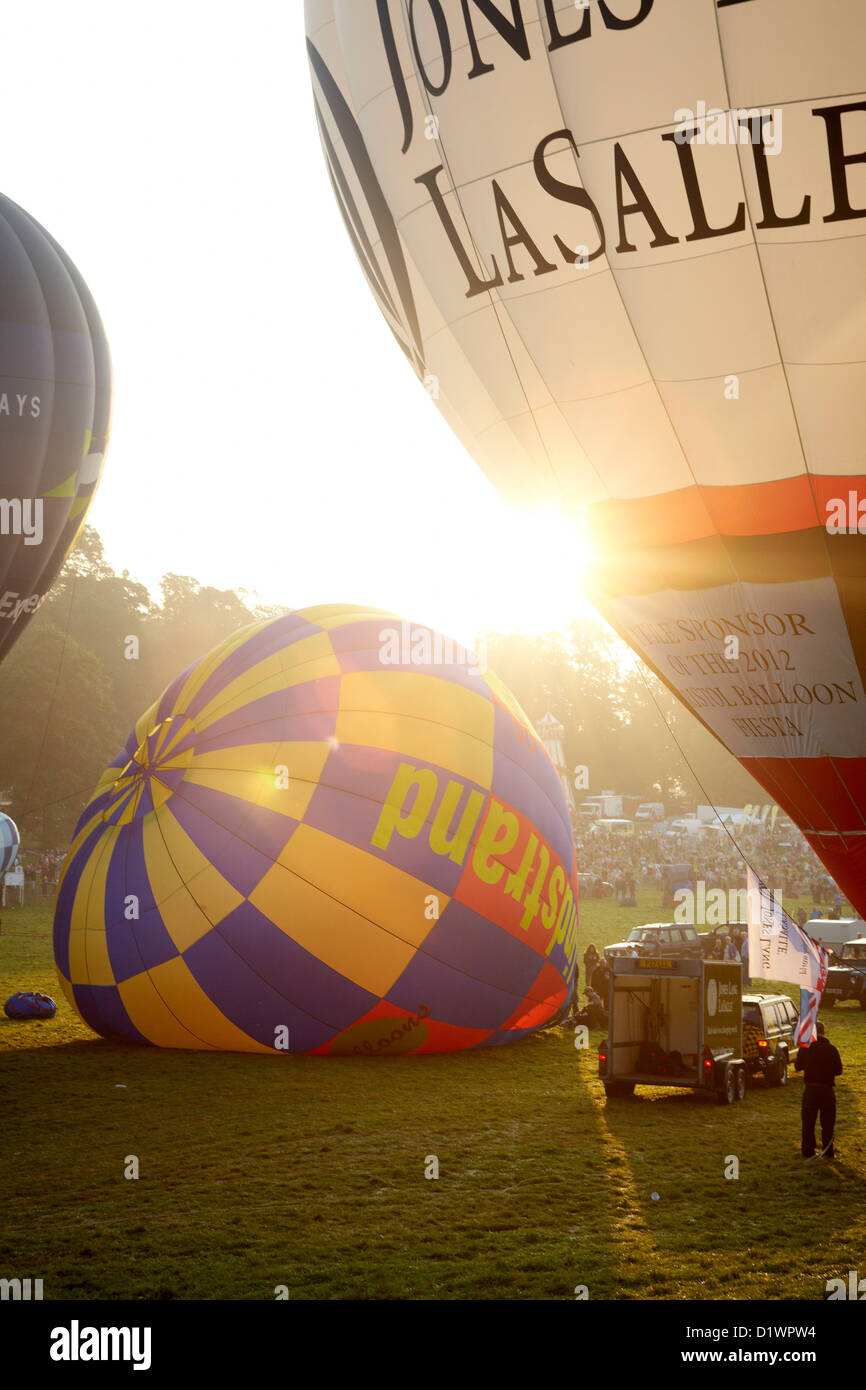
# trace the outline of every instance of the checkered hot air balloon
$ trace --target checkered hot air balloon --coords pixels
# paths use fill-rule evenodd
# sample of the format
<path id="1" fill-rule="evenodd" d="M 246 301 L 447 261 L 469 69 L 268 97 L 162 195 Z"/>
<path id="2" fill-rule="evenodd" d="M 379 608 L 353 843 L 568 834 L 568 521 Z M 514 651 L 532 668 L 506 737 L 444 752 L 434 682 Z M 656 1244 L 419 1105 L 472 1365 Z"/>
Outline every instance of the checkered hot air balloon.
<path id="1" fill-rule="evenodd" d="M 506 1043 L 550 1022 L 570 993 L 576 949 L 577 912 L 572 831 L 558 775 L 526 717 L 505 688 L 445 638 L 378 611 L 332 605 L 293 613 L 245 628 L 182 673 L 143 717 L 104 775 L 80 820 L 61 874 L 54 926 L 56 963 L 65 994 L 87 1024 L 104 1036 L 168 1047 L 374 1056 L 445 1051 Z"/>
<path id="2" fill-rule="evenodd" d="M 13 867 L 20 847 L 20 836 L 17 825 L 8 815 L 0 812 L 0 878 Z"/>

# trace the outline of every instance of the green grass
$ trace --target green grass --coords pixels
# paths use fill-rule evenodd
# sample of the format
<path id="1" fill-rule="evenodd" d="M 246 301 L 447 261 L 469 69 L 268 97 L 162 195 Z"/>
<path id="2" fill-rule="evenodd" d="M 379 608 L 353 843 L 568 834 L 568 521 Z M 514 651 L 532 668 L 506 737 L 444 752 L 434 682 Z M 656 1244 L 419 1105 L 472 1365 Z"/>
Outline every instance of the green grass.
<path id="1" fill-rule="evenodd" d="M 866 1145 L 864 1141 L 866 1014 L 848 1005 L 825 1017 L 847 1067 L 839 1088 L 839 1162 L 802 1165 L 798 1154 L 800 1079 L 777 1091 L 755 1081 L 744 1104 L 726 1109 L 690 1092 L 661 1090 L 606 1104 L 592 1052 L 576 1051 L 571 1034 L 556 1030 L 501 1049 L 427 1058 L 315 1059 L 172 1052 L 110 1044 L 95 1038 L 70 1010 L 54 982 L 48 908 L 32 907 L 2 914 L 0 998 L 20 988 L 41 988 L 58 998 L 57 1017 L 45 1023 L 0 1022 L 0 1084 L 3 1214 L 0 1224 L 0 1277 L 42 1277 L 46 1298 L 273 1298 L 275 1286 L 287 1284 L 292 1298 L 571 1298 L 576 1285 L 587 1285 L 590 1298 L 822 1298 L 826 1279 L 866 1266 Z M 638 909 L 620 909 L 611 901 L 583 903 L 580 955 L 590 939 L 601 948 L 637 923 L 666 916 L 647 890 Z M 724 1180 L 726 1155 L 739 1157 L 740 1180 Z M 127 1155 L 140 1159 L 139 1180 L 122 1176 Z M 423 1177 L 428 1154 L 440 1160 L 439 1181 Z"/>

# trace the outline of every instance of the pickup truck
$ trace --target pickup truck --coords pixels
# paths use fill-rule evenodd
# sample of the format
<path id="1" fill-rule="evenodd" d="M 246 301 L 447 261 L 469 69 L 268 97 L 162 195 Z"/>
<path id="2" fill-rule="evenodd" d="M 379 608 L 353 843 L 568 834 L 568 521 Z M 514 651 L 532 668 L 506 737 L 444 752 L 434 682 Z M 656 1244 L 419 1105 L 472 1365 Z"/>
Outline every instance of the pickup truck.
<path id="1" fill-rule="evenodd" d="M 633 955 L 636 950 L 639 955 L 672 956 L 689 956 L 700 957 L 704 950 L 702 939 L 694 926 L 671 923 L 652 923 L 632 928 L 626 939 L 606 947 L 604 953 L 608 958 Z"/>
<path id="2" fill-rule="evenodd" d="M 828 968 L 827 978 L 821 999 L 821 1008 L 833 1008 L 836 1004 L 853 1000 L 859 1003 L 861 1009 L 866 1010 L 866 937 L 858 937 L 835 949 L 833 964 Z"/>

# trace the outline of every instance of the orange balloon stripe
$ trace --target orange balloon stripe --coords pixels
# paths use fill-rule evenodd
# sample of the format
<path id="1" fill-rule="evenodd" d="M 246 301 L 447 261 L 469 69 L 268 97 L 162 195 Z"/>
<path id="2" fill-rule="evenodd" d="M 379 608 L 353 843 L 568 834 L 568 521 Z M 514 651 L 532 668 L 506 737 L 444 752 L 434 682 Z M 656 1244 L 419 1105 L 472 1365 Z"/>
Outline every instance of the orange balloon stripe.
<path id="1" fill-rule="evenodd" d="M 701 485 L 641 498 L 608 500 L 589 508 L 594 540 L 599 547 L 620 550 L 632 547 L 652 547 L 662 540 L 668 545 L 680 544 L 720 534 L 724 536 L 766 536 L 824 526 L 835 502 L 843 501 L 856 526 L 856 501 L 853 512 L 849 505 L 849 495 L 866 500 L 866 476 L 819 476 L 803 474 L 768 482 L 731 486 Z"/>

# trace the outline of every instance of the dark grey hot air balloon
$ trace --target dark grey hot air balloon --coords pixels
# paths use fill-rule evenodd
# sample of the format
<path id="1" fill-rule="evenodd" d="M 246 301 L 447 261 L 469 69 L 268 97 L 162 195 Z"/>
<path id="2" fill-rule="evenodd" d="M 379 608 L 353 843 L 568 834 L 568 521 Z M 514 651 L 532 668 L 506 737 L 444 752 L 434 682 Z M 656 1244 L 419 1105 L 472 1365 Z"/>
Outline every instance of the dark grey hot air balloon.
<path id="1" fill-rule="evenodd" d="M 12 201 L 0 194 L 0 656 L 2 660 L 44 598 L 79 533 L 101 475 L 111 413 L 111 365 L 104 330 L 92 296 L 74 264 L 44 228 Z"/>

